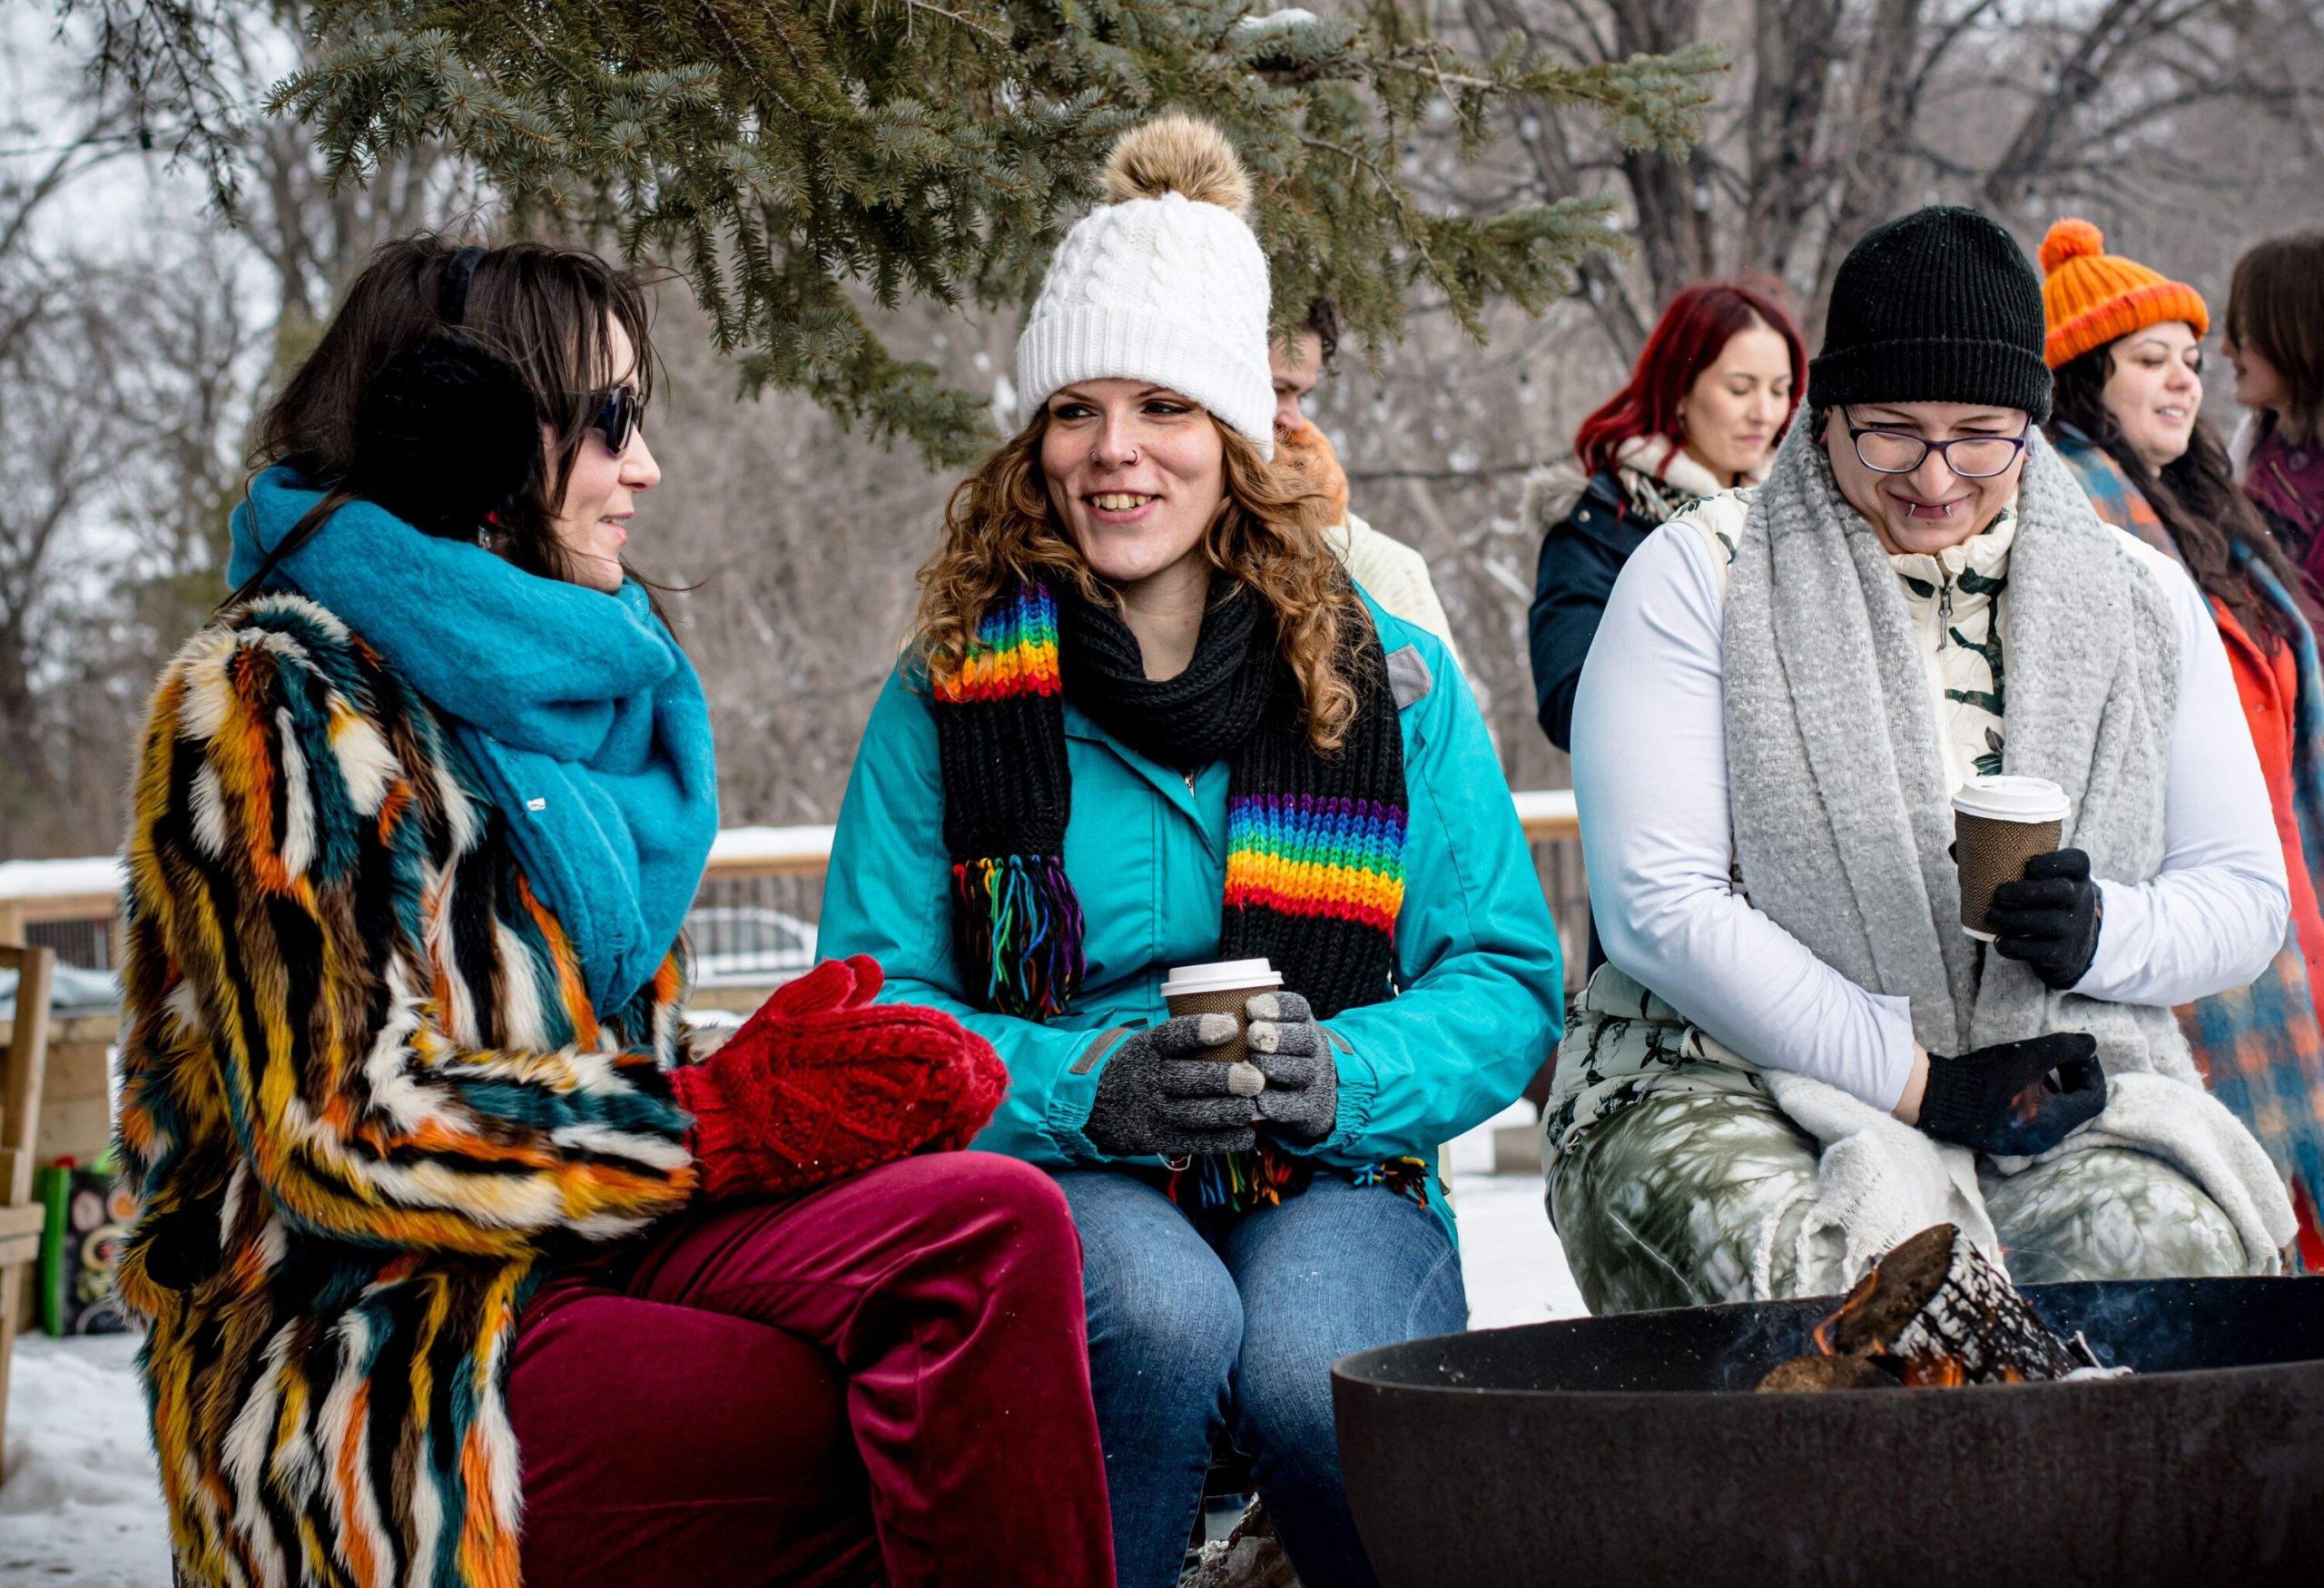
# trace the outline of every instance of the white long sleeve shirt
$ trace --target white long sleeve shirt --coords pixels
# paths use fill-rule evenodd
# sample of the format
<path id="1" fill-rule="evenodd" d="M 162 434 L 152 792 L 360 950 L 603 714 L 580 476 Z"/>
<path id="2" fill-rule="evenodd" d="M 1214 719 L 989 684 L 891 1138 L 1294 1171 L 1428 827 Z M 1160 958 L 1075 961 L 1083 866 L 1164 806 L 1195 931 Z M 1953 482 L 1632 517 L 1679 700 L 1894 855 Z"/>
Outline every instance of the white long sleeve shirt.
<path id="1" fill-rule="evenodd" d="M 1833 969 L 1734 890 L 1724 715 L 1722 635 L 1726 567 L 1713 528 L 1739 533 L 1744 506 L 1732 495 L 1699 503 L 1646 539 L 1619 577 L 1580 681 L 1573 717 L 1573 772 L 1592 906 L 1608 959 L 1753 1064 L 1814 1075 L 1886 1110 L 1899 1101 L 1913 1066 L 1914 1041 L 1908 999 L 1871 993 Z M 2215 624 L 2199 590 L 2179 567 L 2124 535 L 2166 590 L 2180 634 L 2179 691 L 2166 777 L 2165 853 L 2161 870 L 2144 883 L 2102 879 L 2102 924 L 2094 961 L 2073 991 L 2109 1001 L 2170 1007 L 2250 982 L 2283 944 L 2290 896 L 2265 784 Z M 1907 582 L 1905 593 L 1925 647 L 1938 644 L 1934 601 Z M 1928 668 L 1940 724 L 1960 715 L 1944 695 L 1943 666 Z M 1943 758 L 1956 786 L 1966 757 L 1949 749 Z"/>

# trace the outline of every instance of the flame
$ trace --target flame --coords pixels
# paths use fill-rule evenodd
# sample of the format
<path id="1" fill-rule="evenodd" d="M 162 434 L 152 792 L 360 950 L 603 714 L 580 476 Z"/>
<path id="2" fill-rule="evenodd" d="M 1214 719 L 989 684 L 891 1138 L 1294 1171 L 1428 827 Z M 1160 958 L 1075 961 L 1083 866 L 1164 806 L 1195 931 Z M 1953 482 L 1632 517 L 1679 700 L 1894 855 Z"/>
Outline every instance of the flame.
<path id="1" fill-rule="evenodd" d="M 1904 1385 L 1910 1387 L 1959 1387 L 1970 1383 L 1965 1363 L 1950 1355 L 1898 1354 L 1894 1341 L 1885 1336 L 1861 1342 L 1854 1354 L 1889 1359 Z M 1839 1307 L 1815 1327 L 1810 1337 L 1816 1352 L 1827 1356 L 1842 1355 L 1834 1339 L 1841 1324 L 1865 1308 L 1877 1285 L 1877 1273 L 1867 1273 L 1850 1291 Z M 2023 1382 L 2023 1375 L 2014 1368 L 2004 1370 L 2003 1382 Z"/>
<path id="2" fill-rule="evenodd" d="M 1845 1319 L 1864 1307 L 1878 1284 L 1877 1267 L 1863 1276 L 1851 1289 L 1840 1307 L 1820 1323 L 1812 1333 L 1811 1338 L 1817 1352 L 1826 1356 L 1840 1355 L 1833 1343 L 1833 1330 Z M 1875 1352 L 1886 1352 L 1887 1341 L 1872 1342 Z"/>
<path id="3" fill-rule="evenodd" d="M 2042 1109 L 2047 1089 L 2043 1082 L 2037 1082 L 2019 1091 L 2013 1100 L 2012 1111 L 2016 1121 L 2022 1124 L 2029 1124 L 2036 1119 Z"/>

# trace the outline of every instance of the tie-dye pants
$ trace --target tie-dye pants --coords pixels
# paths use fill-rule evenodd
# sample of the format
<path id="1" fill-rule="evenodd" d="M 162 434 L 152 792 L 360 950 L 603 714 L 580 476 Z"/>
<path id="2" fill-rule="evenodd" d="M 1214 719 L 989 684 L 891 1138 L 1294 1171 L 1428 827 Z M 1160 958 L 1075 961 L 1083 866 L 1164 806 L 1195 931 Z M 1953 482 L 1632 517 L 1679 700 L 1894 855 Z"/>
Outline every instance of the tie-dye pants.
<path id="1" fill-rule="evenodd" d="M 1817 1175 L 1819 1146 L 1761 1093 L 1648 1096 L 1610 1111 L 1557 1160 L 1549 1179 L 1550 1210 L 1581 1292 L 1595 1314 L 1753 1299 L 1753 1258 L 1775 1222 L 1773 1287 L 1777 1297 L 1829 1294 L 1845 1290 L 1837 1232 L 1822 1231 L 1801 1259 L 1795 1238 Z M 2245 1271 L 2244 1248 L 2227 1215 L 2191 1180 L 2161 1159 L 2132 1149 L 2101 1147 L 2014 1174 L 1981 1173 L 1983 1194 L 2017 1282 L 2236 1275 Z"/>

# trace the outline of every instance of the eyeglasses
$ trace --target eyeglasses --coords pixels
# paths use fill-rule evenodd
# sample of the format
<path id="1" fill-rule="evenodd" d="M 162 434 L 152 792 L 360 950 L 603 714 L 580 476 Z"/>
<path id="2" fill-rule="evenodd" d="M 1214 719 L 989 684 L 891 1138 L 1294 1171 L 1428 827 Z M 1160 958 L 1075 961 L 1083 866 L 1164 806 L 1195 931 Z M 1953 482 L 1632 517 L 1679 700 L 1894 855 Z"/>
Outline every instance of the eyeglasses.
<path id="1" fill-rule="evenodd" d="M 1866 469 L 1886 475 L 1906 475 L 1918 469 L 1932 450 L 1940 454 L 1951 473 L 1965 478 L 1986 478 L 2006 472 L 2029 440 L 2032 425 L 2016 436 L 1971 435 L 1937 442 L 1910 432 L 1856 426 L 1843 416 L 1858 458 Z"/>
<path id="2" fill-rule="evenodd" d="M 609 450 L 617 456 L 625 451 L 636 430 L 644 405 L 635 387 L 623 385 L 607 391 L 590 393 L 585 400 L 591 416 L 586 427 L 598 430 Z"/>

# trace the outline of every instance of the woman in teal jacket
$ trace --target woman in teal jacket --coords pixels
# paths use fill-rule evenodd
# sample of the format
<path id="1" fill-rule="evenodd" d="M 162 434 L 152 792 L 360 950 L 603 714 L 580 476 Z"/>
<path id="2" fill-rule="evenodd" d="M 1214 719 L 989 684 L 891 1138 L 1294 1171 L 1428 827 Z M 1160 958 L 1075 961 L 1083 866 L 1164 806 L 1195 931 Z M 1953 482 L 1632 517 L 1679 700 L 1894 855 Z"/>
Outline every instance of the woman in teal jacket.
<path id="1" fill-rule="evenodd" d="M 1064 243 L 1019 350 L 1019 385 L 1035 418 L 955 493 L 912 646 L 873 710 L 841 816 L 823 904 L 822 952 L 873 955 L 888 972 L 886 996 L 946 1008 L 992 1041 L 1012 1072 L 1012 1093 L 978 1143 L 1055 1171 L 1082 1233 L 1093 1381 L 1124 1588 L 1174 1583 L 1217 1433 L 1229 1426 L 1308 1588 L 1373 1583 L 1341 1486 L 1327 1368 L 1347 1351 L 1465 1327 L 1466 1305 L 1435 1150 L 1513 1099 L 1555 1044 L 1562 1003 L 1558 945 L 1497 760 L 1462 676 L 1436 639 L 1386 615 L 1345 580 L 1320 534 L 1321 496 L 1272 466 L 1265 263 L 1239 215 L 1240 167 L 1215 131 L 1177 116 L 1128 133 L 1108 170 L 1112 195 Z M 1264 955 L 1285 981 L 1234 1016 L 1168 1017 L 1160 985 L 1172 967 Z M 1209 1057 L 1240 1032 L 1252 1051 L 1244 1064 Z"/>

